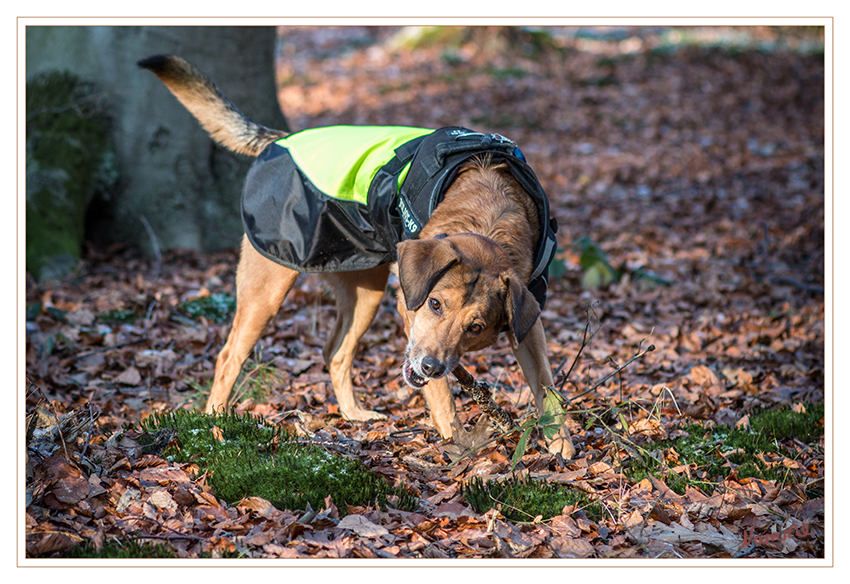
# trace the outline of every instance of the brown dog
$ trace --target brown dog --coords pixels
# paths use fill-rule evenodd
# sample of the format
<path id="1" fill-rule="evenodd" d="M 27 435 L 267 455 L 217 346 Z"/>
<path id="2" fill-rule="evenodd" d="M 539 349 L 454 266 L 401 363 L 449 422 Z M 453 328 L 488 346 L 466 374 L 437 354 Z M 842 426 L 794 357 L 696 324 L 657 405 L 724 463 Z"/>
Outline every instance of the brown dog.
<path id="1" fill-rule="evenodd" d="M 323 351 L 340 411 L 346 419 L 362 421 L 386 417 L 382 414 L 362 408 L 354 393 L 351 370 L 356 345 L 373 320 L 385 291 L 391 269 L 399 278 L 398 306 L 408 338 L 403 374 L 407 384 L 422 391 L 429 405 L 432 421 L 444 439 L 461 427 L 447 379 L 464 353 L 492 345 L 501 331 L 507 332 L 514 354 L 533 393 L 538 411 L 542 412 L 546 388 L 553 384 L 539 302 L 527 287 L 535 267 L 535 252 L 541 239 L 541 227 L 534 201 L 503 162 L 494 162 L 490 156 L 477 156 L 464 163 L 445 191 L 443 197 L 416 238 L 398 242 L 396 261 L 365 268 L 321 274 L 334 290 L 338 314 Z M 274 261 L 245 236 L 237 272 L 237 310 L 230 335 L 217 360 L 214 383 L 206 407 L 207 413 L 224 409 L 243 364 L 298 277 L 299 272 Z M 195 67 L 177 56 L 153 56 L 138 64 L 152 71 L 200 122 L 215 141 L 238 153 L 258 157 L 268 146 L 289 134 L 266 128 L 247 118 Z M 570 459 L 575 452 L 566 427 L 549 444 L 549 450 Z"/>

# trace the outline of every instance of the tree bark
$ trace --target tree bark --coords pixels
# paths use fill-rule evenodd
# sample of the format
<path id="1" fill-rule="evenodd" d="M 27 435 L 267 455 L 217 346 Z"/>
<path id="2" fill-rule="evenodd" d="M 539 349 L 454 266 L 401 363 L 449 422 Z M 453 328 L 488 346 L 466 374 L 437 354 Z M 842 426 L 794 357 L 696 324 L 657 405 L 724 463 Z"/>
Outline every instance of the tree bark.
<path id="1" fill-rule="evenodd" d="M 271 128 L 288 129 L 277 100 L 274 63 L 276 32 L 274 27 L 27 27 L 27 76 L 49 69 L 69 70 L 84 79 L 92 80 L 108 93 L 114 123 L 112 132 L 120 179 L 117 190 L 91 202 L 87 221 L 86 238 L 100 244 L 122 240 L 150 252 L 155 248 L 153 238 L 161 249 L 184 248 L 209 251 L 237 245 L 242 232 L 240 209 L 241 184 L 251 161 L 217 146 L 153 74 L 137 67 L 138 60 L 153 54 L 176 54 L 195 62 L 246 115 Z M 145 229 L 143 217 L 149 222 L 152 234 Z"/>

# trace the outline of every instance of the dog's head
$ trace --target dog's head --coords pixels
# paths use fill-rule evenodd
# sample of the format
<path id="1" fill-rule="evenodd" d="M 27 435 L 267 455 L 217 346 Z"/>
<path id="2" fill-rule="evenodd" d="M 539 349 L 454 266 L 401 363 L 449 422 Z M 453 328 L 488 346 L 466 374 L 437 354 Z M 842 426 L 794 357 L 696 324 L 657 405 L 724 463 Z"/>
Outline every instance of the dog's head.
<path id="1" fill-rule="evenodd" d="M 439 238 L 405 241 L 398 245 L 398 272 L 401 288 L 403 314 L 409 341 L 403 370 L 405 380 L 411 387 L 420 388 L 430 379 L 441 377 L 454 369 L 465 352 L 484 348 L 492 344 L 504 328 L 517 342 L 521 342 L 538 318 L 540 311 L 537 301 L 514 270 L 506 252 L 490 238 L 470 233 L 462 233 Z"/>

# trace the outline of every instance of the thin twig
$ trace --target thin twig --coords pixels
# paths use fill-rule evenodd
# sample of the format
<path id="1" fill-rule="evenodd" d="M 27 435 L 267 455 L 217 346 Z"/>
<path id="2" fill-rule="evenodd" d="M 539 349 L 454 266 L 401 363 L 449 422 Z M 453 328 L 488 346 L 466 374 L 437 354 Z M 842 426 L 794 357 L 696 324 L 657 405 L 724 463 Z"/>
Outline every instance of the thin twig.
<path id="1" fill-rule="evenodd" d="M 797 287 L 805 291 L 822 295 L 824 294 L 824 287 L 816 284 L 810 284 L 788 277 L 773 277 L 770 281 L 777 284 L 789 285 Z"/>
<path id="2" fill-rule="evenodd" d="M 123 518 L 117 518 L 115 523 L 125 523 L 132 520 L 145 521 L 154 524 L 163 529 L 174 533 L 168 535 L 158 534 L 137 534 L 124 532 L 124 536 L 143 539 L 147 538 L 156 539 L 179 539 L 202 540 L 206 538 L 187 534 L 180 532 L 156 519 L 140 515 L 131 515 Z"/>
<path id="3" fill-rule="evenodd" d="M 568 371 L 556 392 L 562 399 L 563 404 L 569 403 L 570 399 L 563 395 L 562 390 L 569 379 L 584 349 L 596 334 L 599 329 L 588 336 L 592 324 L 591 314 L 595 314 L 592 309 L 594 303 L 592 302 L 585 305 L 586 319 L 586 323 L 581 344 Z M 564 360 L 558 368 L 553 377 L 557 375 L 566 360 Z"/>
<path id="4" fill-rule="evenodd" d="M 581 345 L 575 356 L 571 365 L 558 389 L 558 393 L 561 393 L 566 383 L 569 379 L 580 356 L 587 343 L 587 337 L 590 327 L 589 317 L 584 330 L 584 331 Z M 556 371 L 556 376 L 559 371 Z"/>
<path id="5" fill-rule="evenodd" d="M 645 356 L 646 354 L 655 350 L 655 345 L 650 345 L 647 349 L 635 355 L 624 364 L 598 381 L 590 388 L 573 397 L 573 400 L 577 399 L 593 391 L 599 387 L 612 377 L 616 375 L 636 360 Z"/>
<path id="6" fill-rule="evenodd" d="M 96 354 L 124 347 L 125 346 L 139 343 L 148 340 L 146 336 L 144 336 L 137 339 L 127 341 L 106 347 L 103 347 L 96 349 L 70 357 L 71 361 L 77 360 Z"/>
<path id="7" fill-rule="evenodd" d="M 90 419 L 89 424 L 89 428 L 85 435 L 85 441 L 82 449 L 80 455 L 82 457 L 84 457 L 86 452 L 92 435 L 94 431 L 95 425 L 95 417 L 93 407 L 91 402 L 89 402 L 88 405 Z"/>
<path id="8" fill-rule="evenodd" d="M 146 315 L 144 321 L 144 337 L 147 337 L 148 327 L 150 323 L 150 319 L 153 311 L 158 302 L 155 298 L 149 306 L 146 312 Z"/>

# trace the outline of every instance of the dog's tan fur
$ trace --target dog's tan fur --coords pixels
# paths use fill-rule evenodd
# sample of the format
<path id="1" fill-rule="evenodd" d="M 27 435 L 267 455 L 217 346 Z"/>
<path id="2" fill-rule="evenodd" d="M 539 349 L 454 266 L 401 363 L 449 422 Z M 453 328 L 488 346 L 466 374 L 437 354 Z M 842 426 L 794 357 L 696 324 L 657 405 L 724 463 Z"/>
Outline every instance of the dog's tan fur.
<path id="1" fill-rule="evenodd" d="M 540 232 L 535 204 L 505 167 L 485 159 L 464 166 L 417 239 L 399 243 L 397 266 L 384 265 L 364 271 L 322 274 L 334 290 L 338 315 L 323 351 L 340 411 L 346 419 L 363 421 L 386 416 L 363 408 L 354 394 L 351 369 L 357 343 L 374 319 L 384 294 L 391 269 L 397 272 L 400 283 L 398 302 L 408 340 L 403 374 L 408 385 L 421 388 L 430 409 L 432 421 L 444 439 L 462 429 L 446 378 L 465 352 L 489 347 L 506 327 L 513 351 L 532 390 L 538 410 L 542 411 L 547 386 L 553 385 L 544 332 L 536 300 L 526 286 L 533 268 L 533 255 Z M 206 407 L 208 413 L 224 409 L 242 366 L 300 274 L 264 258 L 243 238 L 237 274 L 237 310 L 229 337 L 217 359 L 214 383 Z M 234 151 L 254 156 L 287 133 L 269 129 L 246 118 L 217 88 L 192 65 L 176 56 L 146 58 L 140 65 L 153 71 L 200 122 L 215 140 Z M 549 450 L 571 458 L 575 452 L 565 427 L 549 444 Z"/>

